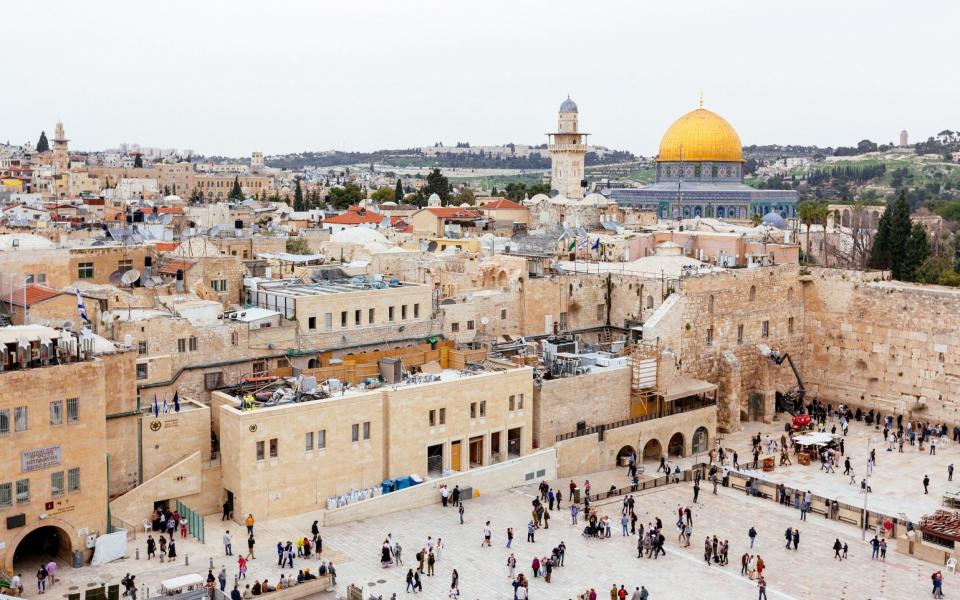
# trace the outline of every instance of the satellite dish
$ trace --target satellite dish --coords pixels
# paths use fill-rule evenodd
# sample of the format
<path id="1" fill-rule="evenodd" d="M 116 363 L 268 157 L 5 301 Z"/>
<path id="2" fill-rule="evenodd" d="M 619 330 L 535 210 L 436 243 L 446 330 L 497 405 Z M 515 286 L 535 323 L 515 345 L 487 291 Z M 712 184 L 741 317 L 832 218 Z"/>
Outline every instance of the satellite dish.
<path id="1" fill-rule="evenodd" d="M 126 285 L 132 285 L 140 279 L 140 272 L 135 269 L 131 269 L 122 274 L 122 283 Z"/>
<path id="2" fill-rule="evenodd" d="M 68 331 L 68 332 L 72 330 L 73 325 L 72 321 L 67 320 L 62 325 L 63 330 Z"/>
<path id="3" fill-rule="evenodd" d="M 110 274 L 109 279 L 110 283 L 115 286 L 121 286 L 122 280 L 124 274 L 121 270 L 116 270 Z"/>
<path id="4" fill-rule="evenodd" d="M 487 325 L 489 322 L 489 318 L 485 316 L 480 318 L 480 321 L 482 325 Z"/>
<path id="5" fill-rule="evenodd" d="M 221 231 L 221 227 L 219 225 L 215 225 L 208 230 L 208 235 L 212 237 L 217 237 Z"/>
<path id="6" fill-rule="evenodd" d="M 168 225 L 173 221 L 174 215 L 170 214 L 171 213 L 167 213 L 161 216 L 161 223 L 164 225 Z"/>

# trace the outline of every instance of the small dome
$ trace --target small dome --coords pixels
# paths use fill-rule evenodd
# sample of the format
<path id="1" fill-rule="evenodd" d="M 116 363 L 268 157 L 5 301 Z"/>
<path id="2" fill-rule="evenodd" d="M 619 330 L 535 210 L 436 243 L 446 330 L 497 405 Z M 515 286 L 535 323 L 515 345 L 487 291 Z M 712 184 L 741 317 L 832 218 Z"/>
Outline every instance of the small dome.
<path id="1" fill-rule="evenodd" d="M 564 113 L 578 113 L 578 108 L 575 102 L 568 96 L 562 103 L 560 107 L 559 112 Z"/>
<path id="2" fill-rule="evenodd" d="M 780 214 L 775 212 L 772 212 L 765 215 L 762 219 L 762 224 L 780 229 L 786 229 L 787 225 L 785 220 Z"/>
<path id="3" fill-rule="evenodd" d="M 356 244 L 364 245 L 372 243 L 379 243 L 385 246 L 390 243 L 385 236 L 371 228 L 367 227 L 350 227 L 337 232 L 330 237 L 330 241 L 335 243 Z"/>

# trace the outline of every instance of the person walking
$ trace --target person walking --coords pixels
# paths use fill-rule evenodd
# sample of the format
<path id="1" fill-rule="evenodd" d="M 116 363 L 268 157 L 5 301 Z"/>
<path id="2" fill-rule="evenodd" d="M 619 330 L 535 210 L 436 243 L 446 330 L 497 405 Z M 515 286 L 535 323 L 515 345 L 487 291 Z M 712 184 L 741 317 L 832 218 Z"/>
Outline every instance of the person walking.
<path id="1" fill-rule="evenodd" d="M 570 508 L 571 520 L 571 525 L 577 525 L 578 521 L 579 507 L 577 504 L 571 504 Z"/>
<path id="2" fill-rule="evenodd" d="M 789 550 L 791 544 L 793 531 L 792 527 L 788 527 L 785 532 L 784 537 L 785 535 L 786 543 L 785 548 Z"/>
<path id="3" fill-rule="evenodd" d="M 255 543 L 255 539 L 252 533 L 249 534 L 247 542 L 248 546 L 248 553 L 246 557 L 248 559 L 255 559 L 254 549 Z"/>
<path id="4" fill-rule="evenodd" d="M 507 560 L 506 564 L 508 569 L 508 577 L 512 579 L 515 577 L 516 559 L 513 553 L 511 553 Z"/>
<path id="5" fill-rule="evenodd" d="M 464 523 L 464 507 L 462 502 L 461 501 L 458 505 L 459 522 L 462 526 Z"/>
<path id="6" fill-rule="evenodd" d="M 954 471 L 954 466 L 951 462 L 951 464 L 949 464 L 947 469 L 948 475 L 948 481 L 952 482 L 953 475 Z"/>
<path id="7" fill-rule="evenodd" d="M 508 527 L 507 530 L 507 539 L 506 548 L 511 548 L 512 543 L 514 535 L 514 531 L 513 531 L 512 527 Z"/>
<path id="8" fill-rule="evenodd" d="M 491 545 L 492 531 L 490 527 L 490 521 L 488 520 L 485 525 L 483 532 L 484 536 L 484 540 L 482 543 L 482 547 L 487 546 L 485 547 L 490 547 Z"/>
<path id="9" fill-rule="evenodd" d="M 835 538 L 835 542 L 833 548 L 835 553 L 835 557 L 838 561 L 842 561 L 841 553 L 842 546 L 838 538 Z"/>
<path id="10" fill-rule="evenodd" d="M 434 576 L 434 570 L 435 566 L 436 558 L 432 550 L 428 552 L 427 561 L 427 565 L 428 569 L 427 572 L 427 576 Z"/>
<path id="11" fill-rule="evenodd" d="M 877 537 L 878 536 L 874 536 L 870 543 L 872 547 L 872 551 L 871 560 L 875 560 L 879 557 L 880 543 Z"/>
<path id="12" fill-rule="evenodd" d="M 759 591 L 758 600 L 767 600 L 766 587 L 766 581 L 761 574 L 758 579 L 758 589 Z"/>
<path id="13" fill-rule="evenodd" d="M 794 529 L 793 534 L 793 548 L 795 552 L 798 548 L 799 543 L 800 539 L 800 534 L 799 529 Z"/>
<path id="14" fill-rule="evenodd" d="M 232 556 L 232 537 L 230 534 L 229 530 L 226 530 L 223 536 L 223 542 L 225 550 L 225 556 Z"/>
<path id="15" fill-rule="evenodd" d="M 254 532 L 254 518 L 251 512 L 245 520 L 245 524 L 247 529 L 248 536 L 252 536 Z"/>
<path id="16" fill-rule="evenodd" d="M 527 531 L 527 543 L 535 543 L 535 526 L 533 520 L 530 520 L 528 524 Z"/>
<path id="17" fill-rule="evenodd" d="M 219 584 L 220 591 L 224 592 L 227 581 L 227 573 L 225 568 L 222 564 L 221 570 L 218 575 L 217 579 Z"/>
<path id="18" fill-rule="evenodd" d="M 924 495 L 928 494 L 928 489 L 930 481 L 928 475 L 925 475 L 922 481 L 924 489 Z"/>
<path id="19" fill-rule="evenodd" d="M 156 553 L 156 542 L 152 536 L 153 535 L 149 535 L 146 541 L 147 555 L 148 560 L 153 557 Z"/>
<path id="20" fill-rule="evenodd" d="M 748 536 L 750 541 L 749 547 L 751 550 L 754 546 L 756 538 L 758 533 L 754 526 L 751 526 L 748 532 Z"/>

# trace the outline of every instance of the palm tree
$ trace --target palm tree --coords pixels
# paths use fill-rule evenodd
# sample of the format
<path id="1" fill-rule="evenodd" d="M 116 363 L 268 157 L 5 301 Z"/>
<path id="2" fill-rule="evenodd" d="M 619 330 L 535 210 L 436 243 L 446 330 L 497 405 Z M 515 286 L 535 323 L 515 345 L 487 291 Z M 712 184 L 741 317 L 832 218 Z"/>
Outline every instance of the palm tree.
<path id="1" fill-rule="evenodd" d="M 813 201 L 806 201 L 798 205 L 798 215 L 800 219 L 806 227 L 807 233 L 805 255 L 807 262 L 811 262 L 811 244 L 810 229 L 813 224 L 825 225 L 829 210 L 825 203 Z"/>

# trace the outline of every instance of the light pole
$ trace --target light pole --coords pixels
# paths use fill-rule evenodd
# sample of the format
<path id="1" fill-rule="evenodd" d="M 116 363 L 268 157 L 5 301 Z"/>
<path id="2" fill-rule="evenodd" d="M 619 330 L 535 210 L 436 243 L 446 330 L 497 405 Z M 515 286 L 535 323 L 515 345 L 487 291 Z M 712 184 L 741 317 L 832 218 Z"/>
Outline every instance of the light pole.
<path id="1" fill-rule="evenodd" d="M 862 535 L 861 539 L 865 541 L 865 536 L 868 525 L 868 515 L 867 511 L 868 497 L 870 488 L 869 483 L 870 473 L 870 469 L 865 466 L 867 470 L 865 481 L 866 483 L 864 489 L 863 520 L 863 524 L 861 533 Z M 872 437 L 868 435 L 867 458 L 867 464 L 869 464 L 871 449 Z"/>

